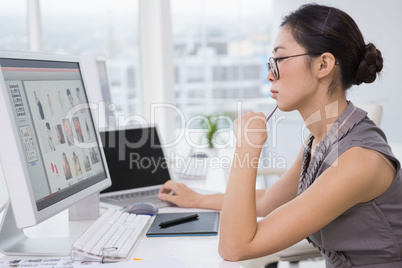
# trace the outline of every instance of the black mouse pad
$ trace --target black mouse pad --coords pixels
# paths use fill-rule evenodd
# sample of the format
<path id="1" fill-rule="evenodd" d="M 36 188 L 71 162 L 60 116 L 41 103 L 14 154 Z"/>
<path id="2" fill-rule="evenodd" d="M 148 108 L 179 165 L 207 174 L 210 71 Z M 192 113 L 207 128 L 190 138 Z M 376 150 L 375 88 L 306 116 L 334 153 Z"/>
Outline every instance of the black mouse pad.
<path id="1" fill-rule="evenodd" d="M 194 212 L 189 213 L 163 213 L 156 215 L 154 220 L 146 235 L 148 237 L 175 236 L 212 236 L 218 234 L 219 224 L 219 212 L 198 212 L 198 218 L 195 220 L 184 222 L 174 225 L 169 226 L 164 228 L 159 226 L 160 223 L 163 222 L 189 215 L 194 214 Z"/>

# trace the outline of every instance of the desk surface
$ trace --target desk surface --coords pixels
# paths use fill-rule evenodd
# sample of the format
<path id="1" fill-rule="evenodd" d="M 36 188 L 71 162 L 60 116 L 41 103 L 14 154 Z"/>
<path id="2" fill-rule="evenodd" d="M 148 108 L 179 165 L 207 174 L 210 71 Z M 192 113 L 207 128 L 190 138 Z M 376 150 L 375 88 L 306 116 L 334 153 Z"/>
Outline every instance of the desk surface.
<path id="1" fill-rule="evenodd" d="M 247 261 L 238 263 L 225 261 L 218 255 L 218 236 L 158 237 L 147 237 L 144 235 L 134 251 L 132 258 L 151 259 L 165 257 L 173 257 L 190 267 L 217 267 L 221 268 L 248 267 L 255 267 L 256 262 Z M 67 210 L 34 227 L 25 229 L 27 235 L 33 237 L 76 236 L 77 237 L 92 224 L 92 220 L 78 221 L 68 221 L 68 212 Z M 191 187 L 207 191 L 224 192 L 226 186 L 222 170 L 218 170 L 211 169 L 206 179 L 194 180 L 176 180 L 186 184 Z M 160 209 L 160 213 L 197 211 L 207 211 L 199 209 L 188 209 L 176 207 L 169 207 Z M 5 256 L 0 253 L 0 258 L 13 259 L 22 257 L 10 256 Z"/>
<path id="2" fill-rule="evenodd" d="M 143 259 L 150 259 L 164 257 L 173 257 L 177 259 L 190 267 L 239 267 L 238 263 L 224 261 L 219 255 L 217 249 L 219 236 L 189 237 L 165 237 L 149 238 L 144 235 L 140 242 L 137 246 L 132 257 Z M 34 227 L 25 229 L 25 233 L 29 236 L 33 237 L 74 236 L 78 237 L 93 221 L 89 220 L 81 221 L 68 221 L 68 212 L 67 210 Z M 221 170 L 210 170 L 207 179 L 199 180 L 182 180 L 180 181 L 192 187 L 203 190 L 213 190 L 223 192 L 225 185 Z M 196 211 L 203 211 L 201 210 L 187 209 L 174 207 L 160 209 L 161 213 L 173 212 Z M 0 253 L 0 258 L 14 259 L 21 257 L 11 256 L 5 256 Z"/>

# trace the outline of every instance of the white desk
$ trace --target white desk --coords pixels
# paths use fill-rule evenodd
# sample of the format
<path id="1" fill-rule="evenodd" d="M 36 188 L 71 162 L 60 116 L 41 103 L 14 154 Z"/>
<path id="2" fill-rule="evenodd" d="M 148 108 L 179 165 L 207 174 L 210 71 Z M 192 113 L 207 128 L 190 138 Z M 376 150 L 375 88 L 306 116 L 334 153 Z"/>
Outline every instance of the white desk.
<path id="1" fill-rule="evenodd" d="M 238 263 L 224 261 L 218 254 L 218 236 L 190 236 L 186 237 L 156 237 L 152 238 L 148 237 L 144 237 L 139 245 L 136 249 L 133 257 L 144 259 L 149 259 L 157 257 L 174 257 L 190 267 L 218 267 L 222 268 L 239 267 Z M 160 211 L 163 212 L 182 212 L 189 211 L 189 209 L 177 208 L 167 208 Z M 199 212 L 203 210 L 195 210 Z"/>
<path id="2" fill-rule="evenodd" d="M 177 259 L 190 267 L 217 267 L 221 268 L 242 267 L 257 267 L 256 263 L 263 264 L 267 262 L 265 257 L 262 262 L 258 259 L 251 261 L 242 262 L 238 263 L 225 261 L 218 255 L 218 236 L 176 237 L 159 237 L 149 238 L 144 235 L 134 252 L 132 258 L 149 259 L 165 257 L 173 257 Z M 64 211 L 39 225 L 26 230 L 26 235 L 34 237 L 78 236 L 94 221 L 87 220 L 85 221 L 68 221 L 68 212 Z M 199 180 L 179 180 L 190 186 L 207 191 L 212 190 L 222 192 L 225 190 L 225 182 L 222 170 L 210 170 L 207 179 Z M 160 213 L 173 212 L 198 211 L 206 211 L 204 210 L 173 207 L 161 209 Z M 5 256 L 0 254 L 0 258 L 12 259 L 21 258 L 21 256 Z M 267 259 L 277 259 L 277 256 L 272 256 Z"/>

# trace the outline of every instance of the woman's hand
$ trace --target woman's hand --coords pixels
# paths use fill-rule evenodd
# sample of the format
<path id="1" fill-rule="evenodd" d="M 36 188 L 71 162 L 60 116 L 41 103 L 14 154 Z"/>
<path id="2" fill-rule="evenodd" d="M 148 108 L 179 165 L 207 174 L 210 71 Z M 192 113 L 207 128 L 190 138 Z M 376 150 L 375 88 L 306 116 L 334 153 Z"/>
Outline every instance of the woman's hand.
<path id="1" fill-rule="evenodd" d="M 236 142 L 238 147 L 247 146 L 253 148 L 261 148 L 267 139 L 266 122 L 265 116 L 262 112 L 258 113 L 250 112 L 235 120 L 234 125 L 234 130 L 237 141 Z"/>
<path id="2" fill-rule="evenodd" d="M 183 184 L 169 180 L 163 185 L 158 194 L 158 197 L 162 200 L 170 202 L 175 204 L 181 207 L 199 207 L 199 202 L 201 195 L 195 192 Z"/>

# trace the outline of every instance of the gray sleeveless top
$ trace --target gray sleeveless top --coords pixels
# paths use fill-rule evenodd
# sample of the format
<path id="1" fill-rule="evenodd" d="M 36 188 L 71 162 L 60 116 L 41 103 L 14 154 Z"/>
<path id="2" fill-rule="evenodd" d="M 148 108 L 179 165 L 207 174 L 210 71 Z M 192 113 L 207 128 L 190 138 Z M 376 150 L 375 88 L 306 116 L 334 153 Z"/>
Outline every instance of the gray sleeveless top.
<path id="1" fill-rule="evenodd" d="M 400 163 L 393 155 L 391 149 L 387 143 L 384 133 L 367 117 L 367 113 L 349 102 L 348 106 L 335 122 L 327 136 L 317 145 L 315 153 L 310 163 L 312 141 L 314 137 L 310 136 L 302 158 L 302 170 L 299 184 L 298 195 L 303 193 L 343 152 L 353 147 L 360 147 L 375 150 L 389 159 L 396 169 L 397 173 L 390 187 L 381 195 L 370 202 L 358 204 L 348 210 L 319 231 L 311 235 L 307 240 L 320 250 L 326 261 L 326 267 L 349 268 L 353 267 L 368 268 L 402 268 L 402 176 Z"/>

